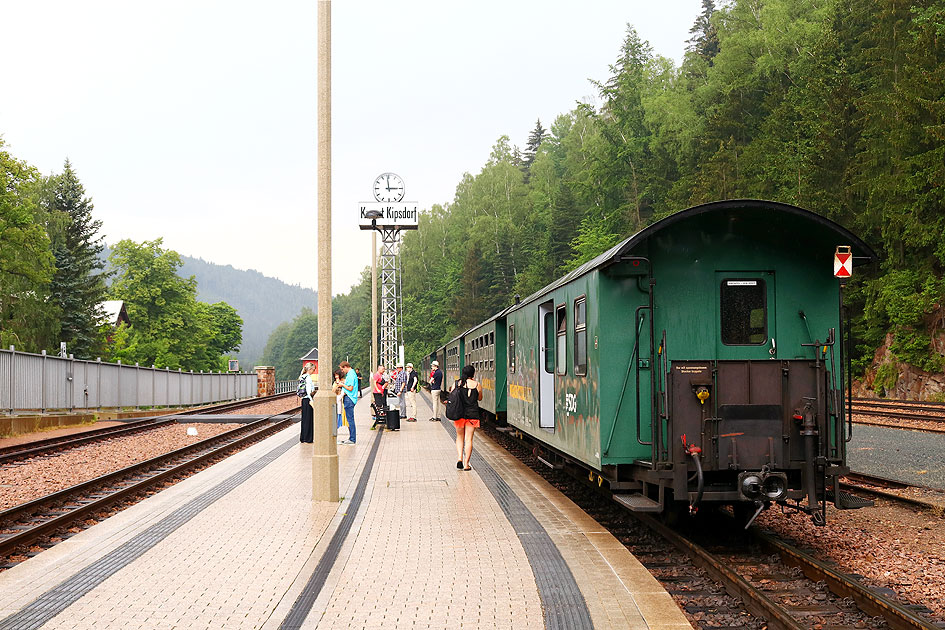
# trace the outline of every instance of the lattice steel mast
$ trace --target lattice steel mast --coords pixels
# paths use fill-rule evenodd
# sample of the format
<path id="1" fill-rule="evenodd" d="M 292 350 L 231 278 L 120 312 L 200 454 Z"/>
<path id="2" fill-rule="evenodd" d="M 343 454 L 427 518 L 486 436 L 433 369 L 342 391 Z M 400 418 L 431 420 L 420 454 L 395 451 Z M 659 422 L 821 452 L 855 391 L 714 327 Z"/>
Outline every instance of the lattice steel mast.
<path id="1" fill-rule="evenodd" d="M 381 278 L 380 341 L 380 363 L 390 369 L 398 363 L 399 349 L 402 339 L 402 331 L 399 321 L 400 307 L 400 286 L 398 282 L 399 250 L 399 241 L 400 229 L 384 227 L 380 228 L 382 239 L 380 260 Z"/>

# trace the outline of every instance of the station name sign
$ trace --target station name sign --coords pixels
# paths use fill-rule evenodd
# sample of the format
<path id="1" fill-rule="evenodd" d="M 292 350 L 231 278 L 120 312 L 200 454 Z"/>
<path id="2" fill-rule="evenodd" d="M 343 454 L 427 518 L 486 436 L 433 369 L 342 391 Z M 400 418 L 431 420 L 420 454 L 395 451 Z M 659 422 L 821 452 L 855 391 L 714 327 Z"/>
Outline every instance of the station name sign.
<path id="1" fill-rule="evenodd" d="M 359 225 L 362 230 L 369 230 L 378 227 L 408 229 L 418 229 L 419 213 L 419 204 L 415 202 L 388 203 L 384 202 L 362 202 L 358 204 L 359 210 Z"/>

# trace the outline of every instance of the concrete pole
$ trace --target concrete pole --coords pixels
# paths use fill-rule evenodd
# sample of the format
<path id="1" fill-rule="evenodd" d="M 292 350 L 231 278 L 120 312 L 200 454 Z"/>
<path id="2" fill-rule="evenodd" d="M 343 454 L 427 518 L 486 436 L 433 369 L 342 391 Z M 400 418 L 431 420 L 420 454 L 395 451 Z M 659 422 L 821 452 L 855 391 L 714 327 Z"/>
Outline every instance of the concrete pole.
<path id="1" fill-rule="evenodd" d="M 337 447 L 332 428 L 336 423 L 335 397 L 331 390 L 333 382 L 331 259 L 331 42 L 330 34 L 331 0 L 318 0 L 317 71 L 318 201 L 317 224 L 318 332 L 318 351 L 319 359 L 318 390 L 312 402 L 314 414 L 314 436 L 312 465 L 313 477 L 313 500 L 338 502 L 339 497 L 338 462 Z"/>
<path id="2" fill-rule="evenodd" d="M 372 330 L 371 353 L 371 363 L 369 373 L 373 373 L 378 364 L 378 312 L 377 289 L 377 231 L 372 231 L 372 289 Z"/>

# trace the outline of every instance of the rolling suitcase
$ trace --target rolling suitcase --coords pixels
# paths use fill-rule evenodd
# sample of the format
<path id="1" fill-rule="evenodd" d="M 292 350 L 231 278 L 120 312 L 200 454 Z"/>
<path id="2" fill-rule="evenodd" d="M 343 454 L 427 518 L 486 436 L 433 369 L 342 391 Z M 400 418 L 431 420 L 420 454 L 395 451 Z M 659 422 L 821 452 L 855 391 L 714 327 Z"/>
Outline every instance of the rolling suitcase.
<path id="1" fill-rule="evenodd" d="M 388 408 L 386 415 L 386 426 L 388 430 L 400 430 L 400 416 L 399 409 L 393 408 Z"/>

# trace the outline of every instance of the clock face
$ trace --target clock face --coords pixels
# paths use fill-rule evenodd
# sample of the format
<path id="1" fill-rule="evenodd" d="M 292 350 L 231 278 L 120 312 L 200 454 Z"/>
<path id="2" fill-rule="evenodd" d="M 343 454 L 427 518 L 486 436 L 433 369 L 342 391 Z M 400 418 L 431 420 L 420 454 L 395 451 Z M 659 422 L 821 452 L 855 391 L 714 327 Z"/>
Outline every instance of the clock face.
<path id="1" fill-rule="evenodd" d="M 398 202 L 403 199 L 405 191 L 403 180 L 397 175 L 393 173 L 383 173 L 375 180 L 373 189 L 375 198 L 379 202 Z"/>

